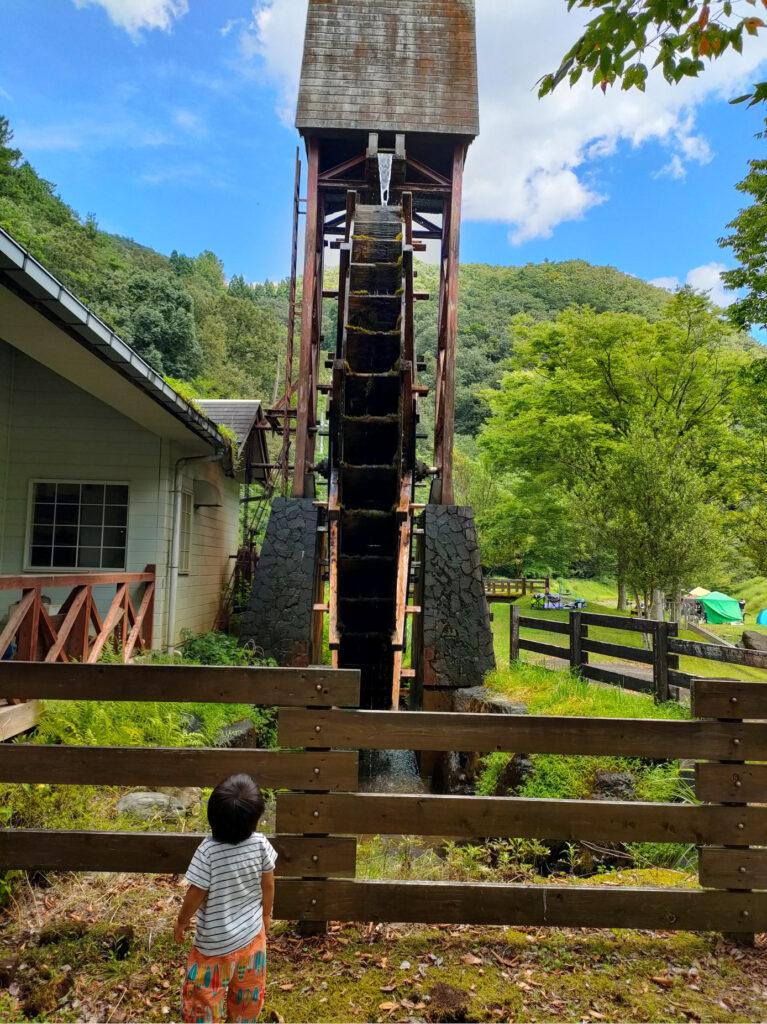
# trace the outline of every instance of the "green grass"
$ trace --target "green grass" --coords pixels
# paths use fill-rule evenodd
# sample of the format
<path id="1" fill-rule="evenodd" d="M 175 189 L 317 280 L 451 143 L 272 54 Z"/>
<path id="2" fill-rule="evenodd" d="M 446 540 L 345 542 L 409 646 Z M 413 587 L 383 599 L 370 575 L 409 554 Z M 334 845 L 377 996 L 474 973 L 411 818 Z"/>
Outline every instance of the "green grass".
<path id="1" fill-rule="evenodd" d="M 675 702 L 657 705 L 646 695 L 613 687 L 602 686 L 571 676 L 569 672 L 552 671 L 536 665 L 519 663 L 510 670 L 506 667 L 489 674 L 485 682 L 488 687 L 516 701 L 525 702 L 530 714 L 587 717 L 673 719 L 689 719 L 689 710 Z"/>
<path id="2" fill-rule="evenodd" d="M 761 610 L 767 608 L 767 577 L 754 577 L 740 584 L 725 588 L 726 592 L 737 599 L 746 599 L 746 612 L 753 623 Z"/>

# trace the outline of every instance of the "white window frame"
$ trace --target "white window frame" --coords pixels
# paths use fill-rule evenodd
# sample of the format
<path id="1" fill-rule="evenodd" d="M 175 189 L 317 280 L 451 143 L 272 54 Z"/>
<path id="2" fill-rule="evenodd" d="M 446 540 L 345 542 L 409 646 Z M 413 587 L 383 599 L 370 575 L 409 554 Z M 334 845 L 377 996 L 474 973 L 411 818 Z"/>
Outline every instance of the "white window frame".
<path id="1" fill-rule="evenodd" d="M 179 554 L 178 575 L 191 575 L 194 513 L 194 495 L 192 490 L 182 489 L 181 496 L 181 513 L 179 527 Z"/>
<path id="2" fill-rule="evenodd" d="M 40 477 L 29 480 L 23 560 L 23 572 L 33 574 L 51 575 L 112 573 L 125 572 L 129 564 L 130 521 L 131 515 L 131 488 L 130 481 L 97 479 Z M 125 556 L 122 568 L 112 568 L 69 566 L 64 567 L 53 565 L 49 567 L 32 565 L 32 546 L 34 523 L 35 489 L 38 484 L 59 484 L 83 486 L 91 485 L 102 486 L 117 486 L 126 487 L 128 491 L 126 525 Z M 103 541 L 99 549 L 103 551 Z"/>

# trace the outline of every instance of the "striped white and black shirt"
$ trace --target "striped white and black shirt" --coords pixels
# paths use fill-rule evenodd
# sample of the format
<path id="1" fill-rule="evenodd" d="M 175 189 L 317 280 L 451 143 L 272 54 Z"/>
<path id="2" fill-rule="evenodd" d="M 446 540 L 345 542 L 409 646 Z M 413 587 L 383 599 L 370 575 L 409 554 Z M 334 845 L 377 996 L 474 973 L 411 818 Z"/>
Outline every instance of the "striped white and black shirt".
<path id="1" fill-rule="evenodd" d="M 267 839 L 260 832 L 256 832 L 239 844 L 226 844 L 209 837 L 205 838 L 197 849 L 186 873 L 186 880 L 191 884 L 207 891 L 208 895 L 197 913 L 197 926 L 194 944 L 203 956 L 225 955 L 248 945 L 262 929 L 263 921 L 261 875 L 273 871 L 278 856 Z"/>

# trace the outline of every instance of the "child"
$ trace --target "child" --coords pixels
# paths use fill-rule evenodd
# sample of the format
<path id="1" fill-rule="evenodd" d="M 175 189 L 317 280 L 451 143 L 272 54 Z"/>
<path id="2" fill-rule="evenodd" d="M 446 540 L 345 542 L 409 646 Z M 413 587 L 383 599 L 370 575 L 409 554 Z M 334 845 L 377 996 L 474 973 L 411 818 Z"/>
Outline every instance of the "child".
<path id="1" fill-rule="evenodd" d="M 228 777 L 213 790 L 206 810 L 213 837 L 205 838 L 196 851 L 186 873 L 186 880 L 190 883 L 174 929 L 176 941 L 181 942 L 196 912 L 197 925 L 193 948 L 188 961 L 182 999 L 182 1018 L 184 1022 L 257 1021 L 264 1000 L 266 935 L 271 923 L 274 894 L 274 871 L 277 855 L 268 840 L 255 830 L 264 810 L 264 801 L 258 786 L 247 774 Z"/>

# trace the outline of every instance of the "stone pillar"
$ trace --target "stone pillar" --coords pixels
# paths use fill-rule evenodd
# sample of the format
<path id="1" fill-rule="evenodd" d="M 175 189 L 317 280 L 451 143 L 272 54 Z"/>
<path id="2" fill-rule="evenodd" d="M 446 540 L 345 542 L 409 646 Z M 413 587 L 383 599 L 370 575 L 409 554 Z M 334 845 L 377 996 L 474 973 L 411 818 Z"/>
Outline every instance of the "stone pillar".
<path id="1" fill-rule="evenodd" d="M 240 636 L 241 645 L 251 642 L 263 650 L 265 656 L 284 666 L 304 666 L 310 663 L 313 592 L 318 536 L 318 512 L 311 499 L 291 499 L 277 498 L 273 503 L 247 609 L 243 615 Z"/>

